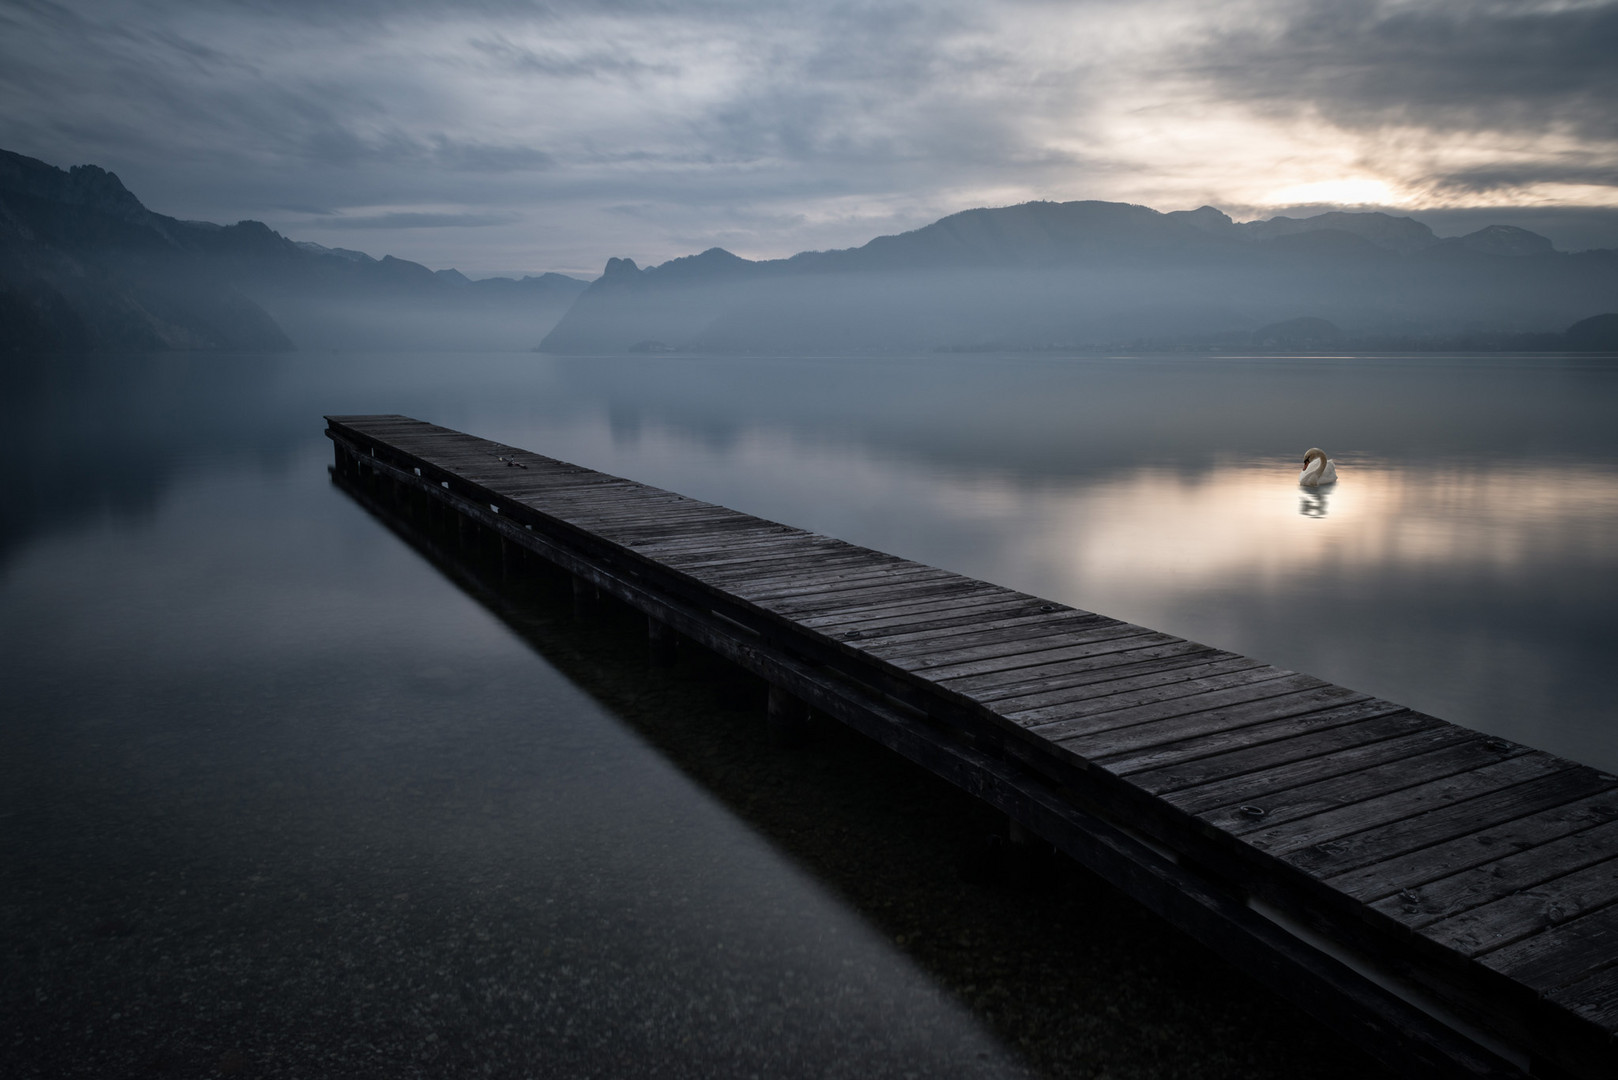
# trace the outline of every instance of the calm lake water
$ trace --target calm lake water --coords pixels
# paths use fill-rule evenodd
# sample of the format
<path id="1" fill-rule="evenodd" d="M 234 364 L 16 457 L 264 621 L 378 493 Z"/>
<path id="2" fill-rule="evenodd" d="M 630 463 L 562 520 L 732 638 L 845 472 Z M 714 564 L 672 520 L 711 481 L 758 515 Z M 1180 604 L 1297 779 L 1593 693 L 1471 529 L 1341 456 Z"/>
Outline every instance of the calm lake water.
<path id="1" fill-rule="evenodd" d="M 697 662 L 650 672 L 632 628 L 587 624 L 543 596 L 511 607 L 428 561 L 331 484 L 321 413 L 402 412 L 1262 658 L 1601 767 L 1617 770 L 1618 362 L 1594 358 L 1118 359 L 951 357 L 864 360 L 303 355 L 9 360 L 0 420 L 8 473 L 0 521 L 0 915 L 6 952 L 0 1072 L 13 1075 L 749 1076 L 1284 1075 L 1364 1075 L 1365 1064 L 1093 882 L 961 879 L 982 823 L 971 806 L 835 733 L 806 751 L 770 745 L 747 693 Z M 1337 460 L 1341 483 L 1317 495 L 1296 487 L 1303 450 L 1316 444 Z"/>

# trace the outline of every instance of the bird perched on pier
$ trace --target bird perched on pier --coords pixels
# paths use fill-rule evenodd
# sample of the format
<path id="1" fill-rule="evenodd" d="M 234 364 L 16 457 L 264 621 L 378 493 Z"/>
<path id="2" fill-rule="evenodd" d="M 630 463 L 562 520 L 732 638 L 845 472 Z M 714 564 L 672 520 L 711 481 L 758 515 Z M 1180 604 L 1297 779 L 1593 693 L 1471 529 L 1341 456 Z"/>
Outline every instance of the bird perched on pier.
<path id="1" fill-rule="evenodd" d="M 1311 447 L 1305 454 L 1303 461 L 1304 467 L 1299 476 L 1299 482 L 1301 486 L 1315 487 L 1335 483 L 1337 478 L 1334 460 L 1328 460 L 1323 450 Z"/>

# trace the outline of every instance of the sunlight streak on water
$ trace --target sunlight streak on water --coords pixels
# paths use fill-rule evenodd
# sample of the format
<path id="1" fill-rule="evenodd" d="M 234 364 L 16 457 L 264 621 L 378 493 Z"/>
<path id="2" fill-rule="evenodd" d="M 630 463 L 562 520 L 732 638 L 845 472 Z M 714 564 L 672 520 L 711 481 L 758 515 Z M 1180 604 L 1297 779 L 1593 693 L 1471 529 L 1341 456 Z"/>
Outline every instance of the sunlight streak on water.
<path id="1" fill-rule="evenodd" d="M 1055 538 L 1067 548 L 1080 581 L 1125 581 L 1146 589 L 1168 569 L 1179 585 L 1193 587 L 1245 581 L 1256 587 L 1284 588 L 1293 579 L 1327 573 L 1429 568 L 1444 572 L 1483 570 L 1509 572 L 1526 564 L 1565 559 L 1618 561 L 1606 544 L 1618 511 L 1618 475 L 1606 470 L 1532 467 L 1448 468 L 1416 472 L 1385 462 L 1362 461 L 1342 466 L 1340 483 L 1314 491 L 1289 484 L 1290 462 L 1232 463 L 1189 477 L 1172 470 L 1148 468 L 1069 494 L 1057 516 L 1067 519 Z"/>

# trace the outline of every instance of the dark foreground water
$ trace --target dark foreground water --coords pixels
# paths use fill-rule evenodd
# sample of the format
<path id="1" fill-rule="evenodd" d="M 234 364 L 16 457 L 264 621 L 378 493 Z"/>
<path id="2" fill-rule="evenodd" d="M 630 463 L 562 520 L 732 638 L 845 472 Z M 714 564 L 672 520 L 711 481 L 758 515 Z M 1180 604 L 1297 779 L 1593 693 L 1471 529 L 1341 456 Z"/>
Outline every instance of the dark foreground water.
<path id="1" fill-rule="evenodd" d="M 571 360 L 525 356 L 8 360 L 0 433 L 7 482 L 0 517 L 0 1076 L 1367 1076 L 1369 1066 L 1288 1008 L 1070 866 L 984 855 L 993 819 L 939 785 L 835 730 L 797 748 L 773 744 L 759 721 L 758 689 L 698 655 L 652 670 L 635 624 L 609 613 L 583 618 L 541 585 L 506 595 L 480 590 L 475 565 L 435 564 L 330 484 L 321 412 L 404 412 L 1261 657 L 1607 768 L 1617 768 L 1618 436 L 1618 364 L 1538 358 L 1371 360 Z M 1330 451 L 1344 479 L 1324 496 L 1300 492 L 1293 480 L 1308 445 Z"/>

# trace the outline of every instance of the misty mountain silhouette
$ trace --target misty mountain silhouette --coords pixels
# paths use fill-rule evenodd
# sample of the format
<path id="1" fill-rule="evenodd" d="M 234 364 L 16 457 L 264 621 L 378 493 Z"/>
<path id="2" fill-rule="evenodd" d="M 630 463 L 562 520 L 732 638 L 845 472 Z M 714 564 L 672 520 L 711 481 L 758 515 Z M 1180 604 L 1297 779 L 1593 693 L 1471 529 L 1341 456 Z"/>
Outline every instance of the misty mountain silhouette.
<path id="1" fill-rule="evenodd" d="M 265 311 L 206 269 L 222 252 L 261 250 L 269 230 L 260 227 L 199 227 L 151 213 L 111 174 L 93 166 L 77 166 L 68 173 L 22 155 L 0 152 L 0 347 L 7 351 L 88 351 L 102 349 L 288 349 L 292 345 Z"/>
<path id="2" fill-rule="evenodd" d="M 257 221 L 227 225 L 179 220 L 150 211 L 111 173 L 90 164 L 63 169 L 0 150 L 0 352 L 187 349 L 198 350 L 375 349 L 528 350 L 582 354 L 691 351 L 799 355 L 992 349 L 1269 348 L 1609 348 L 1603 322 L 1569 337 L 1563 329 L 1614 307 L 1618 289 L 1618 251 L 1557 252 L 1544 236 L 1500 224 L 1447 240 L 1411 218 L 1347 212 L 1239 223 L 1214 207 L 1164 213 L 1132 204 L 1086 201 L 966 210 L 903 234 L 878 237 L 859 247 L 752 262 L 718 247 L 648 268 L 614 257 L 592 285 L 560 274 L 478 281 L 404 260 L 287 239 Z"/>
<path id="3" fill-rule="evenodd" d="M 562 275 L 472 281 L 454 271 L 435 272 L 415 262 L 291 241 L 255 220 L 228 225 L 179 220 L 150 211 L 111 173 L 90 164 L 63 170 L 23 155 L 0 150 L 0 352 L 182 349 L 277 351 L 299 348 L 527 349 L 552 326 L 587 283 Z"/>
<path id="4" fill-rule="evenodd" d="M 1569 349 L 1584 351 L 1618 352 L 1618 313 L 1604 313 L 1580 321 L 1568 329 L 1566 336 Z"/>
<path id="5" fill-rule="evenodd" d="M 1618 287 L 1618 251 L 1561 253 L 1537 233 L 1498 224 L 1447 240 L 1413 219 L 1378 213 L 1331 212 L 1307 218 L 1238 223 L 1214 207 L 1164 213 L 1132 204 L 1084 201 L 968 210 L 904 234 L 879 237 L 860 247 L 754 262 L 718 248 L 644 269 L 616 257 L 540 345 L 546 352 L 592 354 L 642 349 L 783 354 L 992 349 L 1175 347 L 1339 347 L 1347 340 L 1369 347 L 1435 343 L 1464 347 L 1562 348 L 1567 325 L 1611 306 Z"/>

